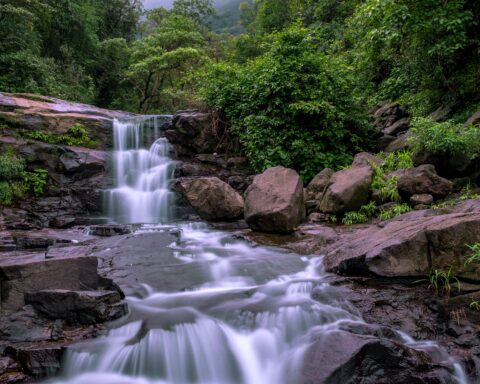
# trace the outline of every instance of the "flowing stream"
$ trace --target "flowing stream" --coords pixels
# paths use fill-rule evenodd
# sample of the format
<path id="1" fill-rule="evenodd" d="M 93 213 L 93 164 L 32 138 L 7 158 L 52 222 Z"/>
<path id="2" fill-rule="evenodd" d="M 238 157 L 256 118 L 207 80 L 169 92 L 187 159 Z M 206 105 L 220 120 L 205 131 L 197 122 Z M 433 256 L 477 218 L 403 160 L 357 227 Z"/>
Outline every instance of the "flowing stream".
<path id="1" fill-rule="evenodd" d="M 202 223 L 172 223 L 172 196 L 167 187 L 173 173 L 174 163 L 169 157 L 169 147 L 165 139 L 158 139 L 161 118 L 148 117 L 125 122 L 115 121 L 115 187 L 106 193 L 107 208 L 113 220 L 120 223 L 145 223 L 135 234 L 175 231 L 180 233 L 178 239 L 170 245 L 175 258 L 186 265 L 196 263 L 202 266 L 203 282 L 191 290 L 173 293 L 158 292 L 144 285 L 138 295 L 127 298 L 130 314 L 115 325 L 106 336 L 71 347 L 68 351 L 62 374 L 55 382 L 60 383 L 138 384 L 169 383 L 186 384 L 191 383 L 214 384 L 244 383 L 249 384 L 301 383 L 302 358 L 310 345 L 313 336 L 333 333 L 347 323 L 364 324 L 356 310 L 327 283 L 321 256 L 305 258 L 276 248 L 254 246 L 233 237 L 229 233 L 215 230 Z M 402 334 L 406 344 L 418 350 L 439 349 L 434 343 L 419 343 Z M 457 383 L 468 384 L 458 363 L 454 368 Z M 455 365 L 443 351 L 439 360 L 447 365 Z M 148 140 L 155 143 L 148 149 Z"/>

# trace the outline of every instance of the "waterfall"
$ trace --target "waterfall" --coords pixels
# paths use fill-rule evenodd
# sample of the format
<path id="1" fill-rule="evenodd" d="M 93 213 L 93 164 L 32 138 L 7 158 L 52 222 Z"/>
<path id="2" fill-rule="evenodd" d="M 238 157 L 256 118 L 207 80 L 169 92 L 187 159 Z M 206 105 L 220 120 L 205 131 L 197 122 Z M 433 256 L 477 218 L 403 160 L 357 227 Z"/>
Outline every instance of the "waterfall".
<path id="1" fill-rule="evenodd" d="M 169 188 L 169 182 L 172 178 L 175 166 L 169 155 L 171 148 L 166 138 L 159 138 L 160 134 L 159 126 L 170 118 L 169 116 L 146 116 L 123 121 L 114 120 L 113 125 L 114 147 L 113 157 L 114 179 L 114 188 L 106 191 L 104 197 L 108 216 L 118 223 L 126 224 L 135 223 L 158 223 L 170 221 L 173 216 L 173 195 Z"/>
<path id="2" fill-rule="evenodd" d="M 133 236 L 175 231 L 179 238 L 167 247 L 173 251 L 165 272 L 183 279 L 191 270 L 203 277 L 187 290 L 179 292 L 159 292 L 139 281 L 144 292 L 128 298 L 129 315 L 114 324 L 106 336 L 70 347 L 67 351 L 61 375 L 53 383 L 154 384 L 292 384 L 303 382 L 302 367 L 312 341 L 340 332 L 347 324 L 365 324 L 354 307 L 344 299 L 338 288 L 328 284 L 329 276 L 324 272 L 322 256 L 306 257 L 277 248 L 252 245 L 225 232 L 213 230 L 204 223 L 188 223 L 166 224 L 172 217 L 172 195 L 167 188 L 173 175 L 174 163 L 169 156 L 170 149 L 166 140 L 159 137 L 159 117 L 146 117 L 114 122 L 115 150 L 113 154 L 115 186 L 104 194 L 110 216 L 118 223 L 142 223 Z M 435 350 L 439 363 L 453 367 L 458 384 L 468 384 L 461 366 L 434 343 L 417 342 L 402 333 L 405 344 L 421 351 Z M 165 263 L 152 248 L 151 263 Z M 136 256 L 134 248 L 131 253 L 132 264 Z"/>

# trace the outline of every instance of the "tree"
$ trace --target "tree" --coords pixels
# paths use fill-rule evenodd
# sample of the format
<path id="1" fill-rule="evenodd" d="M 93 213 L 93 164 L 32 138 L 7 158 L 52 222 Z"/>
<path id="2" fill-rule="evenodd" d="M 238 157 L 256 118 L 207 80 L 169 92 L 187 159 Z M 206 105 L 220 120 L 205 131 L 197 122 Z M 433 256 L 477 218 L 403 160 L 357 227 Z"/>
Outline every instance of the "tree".
<path id="1" fill-rule="evenodd" d="M 281 165 L 298 170 L 306 182 L 325 167 L 337 167 L 351 162 L 351 154 L 357 150 L 365 136 L 363 115 L 359 111 L 359 107 L 352 95 L 353 83 L 346 66 L 339 60 L 318 52 L 314 34 L 306 28 L 294 26 L 275 35 L 270 50 L 256 59 L 240 65 L 222 63 L 209 67 L 203 79 L 202 96 L 208 105 L 224 111 L 231 125 L 231 131 L 239 136 L 245 151 L 254 169 L 258 172 L 272 166 Z"/>
<path id="2" fill-rule="evenodd" d="M 128 71 L 128 76 L 139 96 L 138 111 L 145 113 L 151 110 L 156 104 L 157 108 L 164 92 L 168 86 L 174 86 L 181 76 L 192 71 L 207 59 L 204 52 L 205 41 L 195 22 L 184 16 L 173 13 L 165 17 L 157 28 L 143 40 L 135 43 L 133 47 L 132 58 L 132 63 Z"/>

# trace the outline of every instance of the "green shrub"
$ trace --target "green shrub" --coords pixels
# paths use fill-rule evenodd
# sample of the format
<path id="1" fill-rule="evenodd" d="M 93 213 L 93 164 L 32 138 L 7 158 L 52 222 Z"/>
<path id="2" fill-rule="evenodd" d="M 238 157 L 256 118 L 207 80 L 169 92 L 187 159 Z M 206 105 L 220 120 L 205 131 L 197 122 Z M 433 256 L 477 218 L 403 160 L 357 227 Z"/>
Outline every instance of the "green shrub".
<path id="1" fill-rule="evenodd" d="M 387 209 L 381 209 L 380 212 L 379 216 L 380 220 L 389 220 L 395 217 L 411 211 L 411 209 L 409 205 L 404 203 L 405 204 L 397 204 Z"/>
<path id="2" fill-rule="evenodd" d="M 22 178 L 25 167 L 25 162 L 21 159 L 16 156 L 13 151 L 8 151 L 5 153 L 0 155 L 0 179 L 8 180 L 12 180 Z"/>
<path id="3" fill-rule="evenodd" d="M 48 171 L 44 169 L 37 169 L 32 172 L 28 172 L 26 175 L 26 181 L 27 183 L 33 191 L 34 195 L 38 197 L 44 195 L 44 189 L 48 181 Z"/>
<path id="4" fill-rule="evenodd" d="M 20 136 L 26 139 L 36 140 L 51 144 L 62 145 L 77 146 L 92 147 L 96 147 L 99 145 L 98 141 L 89 138 L 88 132 L 84 126 L 80 124 L 76 124 L 68 129 L 66 134 L 54 134 L 49 132 L 43 131 L 28 131 L 24 130 L 20 131 Z"/>
<path id="5" fill-rule="evenodd" d="M 269 51 L 261 56 L 242 65 L 214 64 L 203 74 L 201 94 L 208 105 L 224 111 L 231 125 L 231 131 L 239 136 L 246 154 L 256 172 L 260 172 L 271 166 L 280 165 L 296 169 L 305 181 L 309 181 L 319 170 L 328 167 L 337 168 L 352 161 L 352 153 L 358 152 L 365 137 L 365 121 L 352 94 L 353 83 L 348 69 L 339 59 L 327 56 L 317 50 L 314 31 L 295 26 L 274 35 L 274 41 Z"/>
<path id="6" fill-rule="evenodd" d="M 348 225 L 359 224 L 364 223 L 368 221 L 368 217 L 363 212 L 357 211 L 353 211 L 345 214 L 342 220 L 343 225 Z"/>
<path id="7" fill-rule="evenodd" d="M 411 135 L 409 141 L 415 153 L 426 152 L 434 154 L 452 155 L 459 154 L 464 154 L 473 159 L 477 157 L 480 153 L 480 126 L 465 126 L 450 120 L 443 122 L 435 122 L 428 118 L 414 118 L 410 129 Z"/>

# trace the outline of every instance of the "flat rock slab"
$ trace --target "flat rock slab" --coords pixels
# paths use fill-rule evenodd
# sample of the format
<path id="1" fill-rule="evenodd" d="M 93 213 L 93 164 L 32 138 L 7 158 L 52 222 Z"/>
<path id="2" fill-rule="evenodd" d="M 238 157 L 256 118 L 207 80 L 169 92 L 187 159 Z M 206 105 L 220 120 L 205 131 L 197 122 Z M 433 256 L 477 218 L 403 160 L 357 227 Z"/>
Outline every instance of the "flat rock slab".
<path id="1" fill-rule="evenodd" d="M 64 255 L 58 258 L 46 259 L 44 253 L 35 253 L 31 254 L 17 254 L 0 257 L 0 310 L 16 310 L 21 308 L 25 304 L 24 297 L 26 293 L 49 289 L 66 289 L 71 290 L 96 289 L 100 283 L 100 278 L 97 272 L 97 258 L 89 256 L 80 256 Z"/>
<path id="2" fill-rule="evenodd" d="M 364 229 L 360 229 L 343 238 L 325 257 L 324 262 L 327 271 L 358 276 L 373 275 L 389 277 L 406 276 L 404 277 L 428 276 L 432 269 L 447 270 L 451 267 L 453 276 L 479 280 L 480 265 L 475 264 L 464 267 L 465 256 L 468 252 L 466 245 L 475 243 L 480 241 L 480 213 L 453 213 L 444 215 L 425 217 L 416 217 L 412 214 L 404 218 L 390 221 L 381 226 L 369 226 Z"/>

